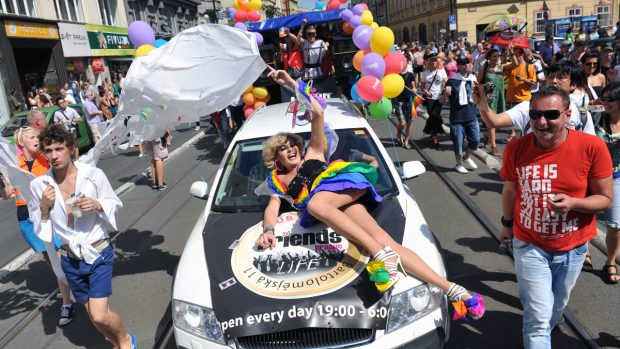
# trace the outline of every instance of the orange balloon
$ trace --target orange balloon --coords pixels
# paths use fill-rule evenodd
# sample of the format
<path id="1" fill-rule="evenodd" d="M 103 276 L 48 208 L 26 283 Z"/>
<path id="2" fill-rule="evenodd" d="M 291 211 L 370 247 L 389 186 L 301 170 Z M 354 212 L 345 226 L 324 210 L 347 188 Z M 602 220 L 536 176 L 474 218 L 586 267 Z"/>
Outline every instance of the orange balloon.
<path id="1" fill-rule="evenodd" d="M 252 93 L 250 92 L 246 92 L 242 97 L 242 99 L 245 104 L 249 106 L 253 106 L 255 104 L 256 100 L 256 99 Z"/>
<path id="2" fill-rule="evenodd" d="M 354 30 L 350 25 L 348 22 L 344 22 L 343 25 L 343 32 L 347 35 L 352 35 L 352 34 Z"/>
<path id="3" fill-rule="evenodd" d="M 362 61 L 365 55 L 369 53 L 370 51 L 359 50 L 354 56 L 353 59 L 353 64 L 355 68 L 358 72 L 362 72 L 362 68 L 361 67 Z"/>
<path id="4" fill-rule="evenodd" d="M 251 9 L 249 4 L 249 0 L 238 0 L 238 5 L 240 10 L 241 9 L 246 11 L 250 11 Z"/>
<path id="5" fill-rule="evenodd" d="M 254 103 L 254 110 L 258 109 L 261 106 L 265 104 L 266 103 L 262 101 L 258 101 Z"/>

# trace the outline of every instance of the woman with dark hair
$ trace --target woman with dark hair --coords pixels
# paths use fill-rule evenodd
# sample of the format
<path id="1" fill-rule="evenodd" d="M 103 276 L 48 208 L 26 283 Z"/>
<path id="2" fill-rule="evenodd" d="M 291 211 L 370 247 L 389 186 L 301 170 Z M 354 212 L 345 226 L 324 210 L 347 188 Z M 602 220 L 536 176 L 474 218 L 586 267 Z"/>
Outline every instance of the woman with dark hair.
<path id="1" fill-rule="evenodd" d="M 608 283 L 616 284 L 620 281 L 620 277 L 618 273 L 618 268 L 615 263 L 616 258 L 620 252 L 620 82 L 612 82 L 603 89 L 600 98 L 605 108 L 606 114 L 601 125 L 597 127 L 596 132 L 597 136 L 604 140 L 611 154 L 614 168 L 613 177 L 613 198 L 611 207 L 604 211 L 604 215 L 603 222 L 607 228 L 606 238 L 607 254 L 607 260 L 602 270 L 606 274 Z"/>
<path id="2" fill-rule="evenodd" d="M 110 102 L 108 94 L 105 89 L 101 86 L 98 87 L 99 97 L 99 108 L 103 113 L 105 120 L 109 120 L 113 118 L 113 115 L 111 111 L 111 102 Z"/>
<path id="3" fill-rule="evenodd" d="M 37 104 L 37 108 L 51 107 L 53 104 L 51 100 L 49 100 L 45 94 L 41 94 L 40 96 L 39 94 L 39 101 Z"/>
<path id="4" fill-rule="evenodd" d="M 500 54 L 498 50 L 492 49 L 485 54 L 487 59 L 482 68 L 479 72 L 477 78 L 478 82 L 484 86 L 485 92 L 487 92 L 488 104 L 491 109 L 497 114 L 503 113 L 506 109 L 505 105 L 504 90 L 504 76 L 502 67 L 499 61 Z M 489 127 L 487 130 L 487 136 L 485 144 L 490 143 L 492 155 L 496 156 L 500 155 L 496 143 L 496 132 L 495 128 Z"/>
<path id="5" fill-rule="evenodd" d="M 37 106 L 37 102 L 34 97 L 34 93 L 32 91 L 28 91 L 26 95 L 27 98 L 26 99 L 28 110 L 32 110 L 37 109 L 38 105 Z"/>
<path id="6" fill-rule="evenodd" d="M 606 79 L 604 75 L 600 72 L 601 65 L 600 63 L 599 54 L 595 52 L 590 52 L 583 55 L 581 59 L 581 64 L 586 75 L 588 88 L 589 88 L 591 97 L 591 101 L 596 100 L 601 95 L 602 91 L 606 84 Z"/>

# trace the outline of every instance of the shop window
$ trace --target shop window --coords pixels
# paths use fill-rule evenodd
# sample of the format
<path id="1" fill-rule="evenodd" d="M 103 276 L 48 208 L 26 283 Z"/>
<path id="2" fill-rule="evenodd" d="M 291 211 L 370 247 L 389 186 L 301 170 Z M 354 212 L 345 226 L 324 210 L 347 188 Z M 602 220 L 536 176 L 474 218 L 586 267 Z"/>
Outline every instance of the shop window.
<path id="1" fill-rule="evenodd" d="M 98 0 L 98 7 L 103 25 L 114 26 L 115 24 L 116 2 L 118 0 Z"/>
<path id="2" fill-rule="evenodd" d="M 36 12 L 34 2 L 34 0 L 0 0 L 0 13 L 6 13 L 22 15 L 31 16 L 36 16 Z"/>
<path id="3" fill-rule="evenodd" d="M 535 33 L 544 33 L 545 31 L 546 22 L 544 18 L 544 11 L 534 12 L 535 18 L 535 25 L 534 27 Z"/>
<path id="4" fill-rule="evenodd" d="M 611 17 L 610 6 L 608 5 L 600 5 L 595 8 L 599 27 L 607 27 L 611 25 Z"/>
<path id="5" fill-rule="evenodd" d="M 70 21 L 74 21 L 83 22 L 83 13 L 80 1 L 78 0 L 54 0 L 58 19 Z"/>

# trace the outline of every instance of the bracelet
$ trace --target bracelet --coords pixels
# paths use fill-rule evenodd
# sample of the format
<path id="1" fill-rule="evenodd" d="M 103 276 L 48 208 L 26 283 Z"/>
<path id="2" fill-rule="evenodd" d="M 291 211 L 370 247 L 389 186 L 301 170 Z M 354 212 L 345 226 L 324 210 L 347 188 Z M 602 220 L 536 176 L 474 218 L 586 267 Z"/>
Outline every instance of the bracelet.
<path id="1" fill-rule="evenodd" d="M 271 225 L 265 225 L 263 229 L 263 233 L 261 234 L 265 234 L 267 231 L 271 231 L 273 233 L 275 230 L 273 226 Z"/>

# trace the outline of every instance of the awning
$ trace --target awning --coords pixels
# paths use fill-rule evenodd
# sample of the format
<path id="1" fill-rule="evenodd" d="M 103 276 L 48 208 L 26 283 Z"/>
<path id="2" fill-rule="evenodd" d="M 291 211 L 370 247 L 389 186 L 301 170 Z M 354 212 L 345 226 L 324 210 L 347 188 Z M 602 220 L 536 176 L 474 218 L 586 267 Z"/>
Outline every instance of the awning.
<path id="1" fill-rule="evenodd" d="M 300 27 L 304 18 L 308 20 L 308 25 L 317 24 L 341 20 L 340 13 L 345 9 L 337 9 L 339 10 L 317 11 L 313 11 L 282 17 L 270 19 L 263 22 L 250 23 L 246 23 L 249 31 L 258 32 L 277 30 L 282 27 L 286 27 L 291 28 Z"/>

